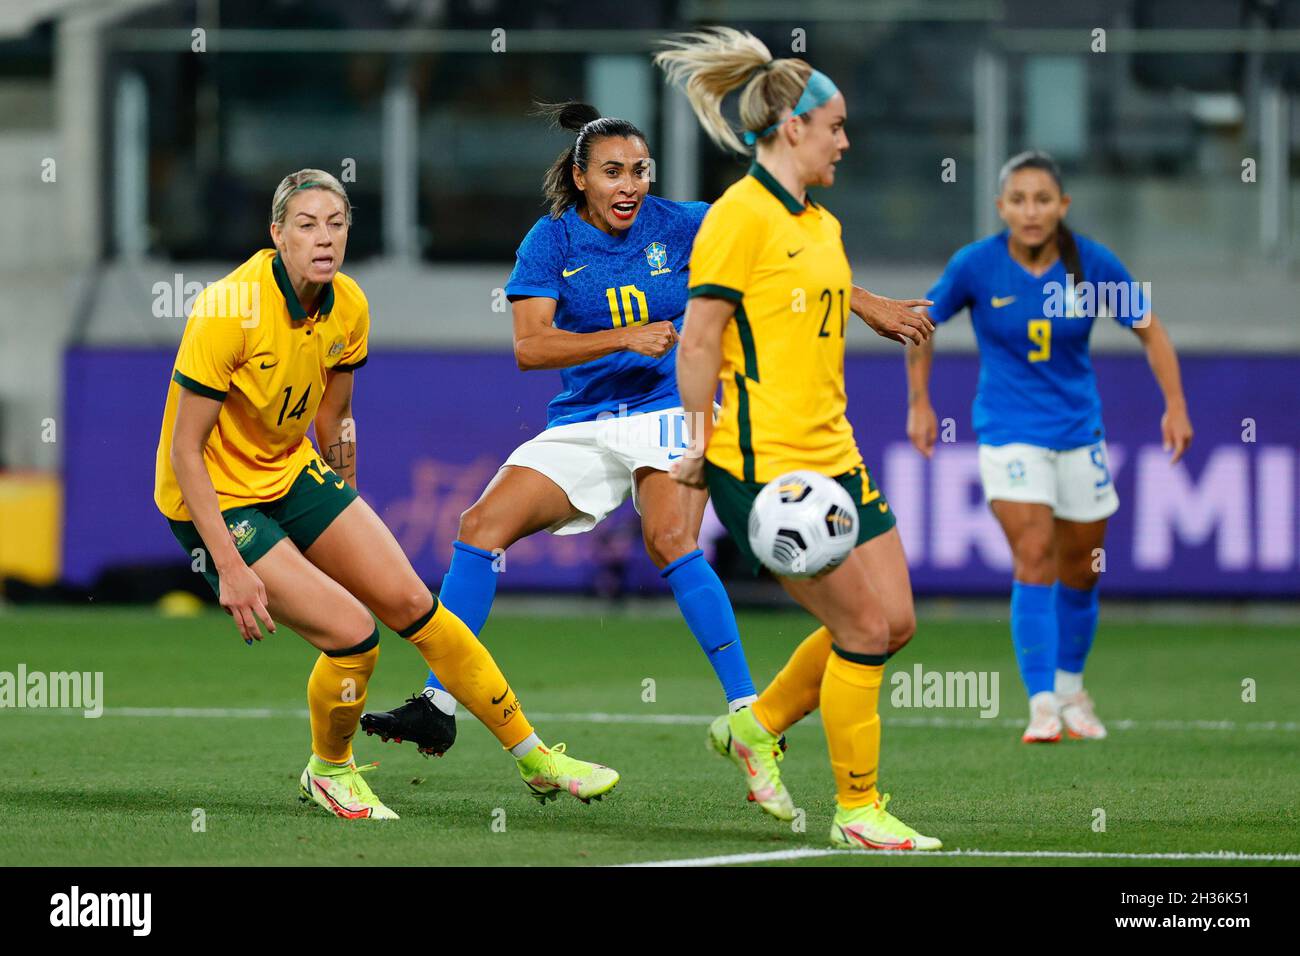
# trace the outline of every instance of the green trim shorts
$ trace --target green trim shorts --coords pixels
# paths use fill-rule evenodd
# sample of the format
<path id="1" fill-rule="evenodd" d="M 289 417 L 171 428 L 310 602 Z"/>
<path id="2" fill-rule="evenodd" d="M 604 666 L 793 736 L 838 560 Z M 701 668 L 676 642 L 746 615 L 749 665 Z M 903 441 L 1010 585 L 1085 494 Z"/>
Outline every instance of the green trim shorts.
<path id="1" fill-rule="evenodd" d="M 762 565 L 750 548 L 748 536 L 749 515 L 753 502 L 766 484 L 739 479 L 706 460 L 705 465 L 707 487 L 716 513 L 754 573 L 758 573 Z M 860 545 L 892 529 L 896 524 L 896 519 L 885 497 L 863 464 L 833 478 L 847 490 L 857 506 L 859 529 L 856 545 Z"/>
<path id="2" fill-rule="evenodd" d="M 231 508 L 223 511 L 222 515 L 236 547 L 246 564 L 251 566 L 286 536 L 304 553 L 326 529 L 358 496 L 357 492 L 318 458 L 305 466 L 287 493 L 275 501 Z M 207 552 L 204 543 L 193 522 L 169 519 L 168 523 L 177 541 L 194 558 L 197 551 Z M 213 591 L 219 595 L 219 579 L 215 568 L 205 555 L 201 570 Z"/>

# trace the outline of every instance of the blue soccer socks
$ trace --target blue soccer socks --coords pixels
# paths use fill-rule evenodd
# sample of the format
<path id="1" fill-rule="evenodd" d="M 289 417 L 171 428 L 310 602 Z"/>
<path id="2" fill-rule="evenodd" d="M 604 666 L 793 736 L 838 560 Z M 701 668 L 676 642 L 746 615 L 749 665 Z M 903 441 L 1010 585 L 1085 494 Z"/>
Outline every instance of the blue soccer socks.
<path id="1" fill-rule="evenodd" d="M 720 682 L 729 703 L 754 700 L 756 693 L 744 653 L 732 605 L 721 581 L 700 550 L 696 549 L 666 566 L 660 573 L 669 583 L 687 625 L 704 651 Z"/>
<path id="2" fill-rule="evenodd" d="M 1057 663 L 1058 629 L 1052 586 L 1031 584 L 1014 580 L 1011 597 L 1011 626 L 1012 638 L 1022 678 L 1030 697 L 1044 691 L 1053 691 Z"/>

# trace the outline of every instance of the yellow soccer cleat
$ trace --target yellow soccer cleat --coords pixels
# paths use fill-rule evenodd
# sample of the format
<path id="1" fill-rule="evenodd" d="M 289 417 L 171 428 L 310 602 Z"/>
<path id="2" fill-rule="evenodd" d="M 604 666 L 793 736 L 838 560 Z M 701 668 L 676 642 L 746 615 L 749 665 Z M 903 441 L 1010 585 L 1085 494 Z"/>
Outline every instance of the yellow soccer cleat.
<path id="1" fill-rule="evenodd" d="M 777 764 L 782 755 L 779 738 L 762 727 L 749 708 L 745 707 L 730 714 L 717 717 L 710 726 L 708 740 L 709 747 L 736 764 L 744 776 L 751 801 L 757 803 L 764 811 L 780 820 L 789 821 L 794 819 L 794 804 L 782 781 Z"/>
<path id="2" fill-rule="evenodd" d="M 584 803 L 600 799 L 618 784 L 620 776 L 615 770 L 599 764 L 578 760 L 567 755 L 564 742 L 549 748 L 539 745 L 517 761 L 521 777 L 539 803 L 558 798 L 561 792 L 567 792 Z"/>
<path id="3" fill-rule="evenodd" d="M 313 754 L 300 779 L 300 800 L 304 802 L 311 800 L 338 817 L 349 820 L 368 819 L 399 819 L 398 815 L 379 800 L 360 775 L 379 766 L 374 763 L 358 767 L 353 763 L 346 766 L 332 765 L 321 760 Z"/>
<path id="4" fill-rule="evenodd" d="M 885 794 L 873 803 L 853 808 L 845 808 L 838 805 L 830 833 L 830 843 L 834 847 L 869 850 L 937 850 L 942 848 L 941 840 L 922 835 L 885 810 L 891 795 Z"/>

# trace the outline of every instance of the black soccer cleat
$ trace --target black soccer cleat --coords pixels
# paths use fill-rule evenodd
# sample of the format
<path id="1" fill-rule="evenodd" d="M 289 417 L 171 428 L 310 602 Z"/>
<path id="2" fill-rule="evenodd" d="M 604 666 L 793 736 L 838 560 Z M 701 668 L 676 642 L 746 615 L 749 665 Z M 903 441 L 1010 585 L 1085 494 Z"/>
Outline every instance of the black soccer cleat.
<path id="1" fill-rule="evenodd" d="M 406 703 L 388 712 L 364 713 L 360 719 L 361 729 L 368 735 L 379 735 L 384 742 L 391 740 L 397 743 L 408 741 L 415 743 L 421 753 L 441 756 L 454 744 L 456 737 L 456 718 L 438 709 L 425 694 L 419 693 L 408 699 Z"/>

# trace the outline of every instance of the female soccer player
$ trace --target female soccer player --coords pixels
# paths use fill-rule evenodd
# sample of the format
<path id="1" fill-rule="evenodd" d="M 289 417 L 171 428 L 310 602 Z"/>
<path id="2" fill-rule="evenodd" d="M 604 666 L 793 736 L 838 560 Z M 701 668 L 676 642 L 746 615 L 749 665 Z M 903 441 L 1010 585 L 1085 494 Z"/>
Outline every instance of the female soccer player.
<path id="1" fill-rule="evenodd" d="M 929 294 L 933 321 L 941 323 L 969 307 L 980 351 L 980 376 L 973 412 L 984 495 L 1006 536 L 1015 560 L 1010 609 L 1012 640 L 1030 702 L 1030 722 L 1022 737 L 1025 742 L 1059 741 L 1063 724 L 1072 738 L 1099 739 L 1107 735 L 1083 686 L 1084 665 L 1098 625 L 1097 557 L 1103 544 L 1107 520 L 1120 506 L 1109 470 L 1098 393 L 1087 347 L 1094 319 L 1102 310 L 1139 337 L 1166 403 L 1160 431 L 1173 463 L 1180 459 L 1193 438 L 1175 352 L 1159 319 L 1120 260 L 1106 246 L 1071 231 L 1063 221 L 1070 204 L 1056 163 L 1043 152 L 1024 152 L 1010 159 L 1000 171 L 997 208 L 1008 229 L 958 250 Z M 909 408 L 906 429 L 913 444 L 927 457 L 932 454 L 938 423 L 927 392 L 934 344 L 908 353 Z"/>
<path id="2" fill-rule="evenodd" d="M 356 440 L 350 411 L 354 372 L 367 360 L 369 316 L 366 298 L 355 282 L 340 272 L 351 220 L 351 207 L 342 185 L 326 171 L 305 168 L 282 179 L 273 197 L 270 232 L 275 248 L 260 251 L 200 296 L 186 324 L 169 388 L 156 461 L 155 500 L 181 545 L 192 554 L 248 645 L 285 623 L 321 652 L 308 681 L 312 754 L 300 780 L 301 796 L 346 819 L 397 819 L 363 781 L 350 746 L 378 654 L 378 632 L 370 611 L 412 643 L 518 762 L 520 774 L 535 796 L 544 800 L 564 790 L 585 801 L 611 790 L 620 779 L 614 770 L 568 757 L 562 745 L 543 747 L 496 663 L 463 623 L 428 593 L 386 526 L 356 492 Z M 324 459 L 305 435 L 313 421 Z"/>
<path id="3" fill-rule="evenodd" d="M 743 87 L 738 106 L 747 146 L 758 146 L 748 175 L 730 187 L 706 215 L 690 259 L 690 299 L 676 367 L 686 415 L 704 427 L 694 434 L 693 454 L 676 465 L 673 476 L 690 487 L 708 487 L 720 518 L 755 568 L 759 564 L 748 545 L 747 526 L 751 504 L 765 483 L 793 469 L 810 469 L 838 480 L 858 504 L 860 528 L 857 546 L 843 564 L 815 579 L 778 578 L 787 591 L 824 626 L 805 639 L 752 707 L 717 718 L 709 732 L 714 746 L 740 766 L 755 802 L 781 820 L 793 819 L 793 803 L 780 778 L 773 743 L 789 726 L 820 706 L 836 782 L 837 806 L 829 837 L 833 845 L 866 849 L 935 849 L 942 845 L 891 816 L 877 790 L 880 743 L 878 700 L 886 658 L 909 640 L 916 628 L 908 571 L 893 514 L 863 462 L 847 419 L 843 367 L 846 320 L 854 289 L 837 219 L 807 196 L 808 186 L 833 186 L 836 164 L 848 148 L 845 99 L 830 79 L 799 58 L 774 59 L 758 38 L 724 27 L 677 38 L 655 59 L 672 81 L 682 85 L 704 129 L 722 148 L 747 152 L 720 110 L 724 95 Z M 719 378 L 723 389 L 722 415 L 716 425 L 708 413 Z M 918 316 L 918 335 L 928 336 L 929 323 Z"/>
<path id="4" fill-rule="evenodd" d="M 733 712 L 756 699 L 733 611 L 723 585 L 696 545 L 707 493 L 681 487 L 667 473 L 686 448 L 684 414 L 677 390 L 672 353 L 686 304 L 689 250 L 708 206 L 701 202 L 671 202 L 649 194 L 651 161 L 644 134 L 628 121 L 601 117 L 593 106 L 570 102 L 541 108 L 560 126 L 578 135 L 547 171 L 544 189 L 551 208 L 525 236 L 505 290 L 513 304 L 515 353 L 521 369 L 560 369 L 564 390 L 549 403 L 547 429 L 515 450 L 462 520 L 439 598 L 478 634 L 487 619 L 496 590 L 495 556 L 522 538 L 546 528 L 557 535 L 589 532 L 630 494 L 641 516 L 645 549 L 671 587 L 686 622 L 713 668 Z M 391 712 L 363 715 L 362 728 L 389 738 L 414 741 L 424 752 L 444 752 L 454 739 L 454 703 L 431 673 L 425 690 Z M 857 306 L 888 334 L 897 335 L 923 321 L 903 305 L 864 292 Z"/>

